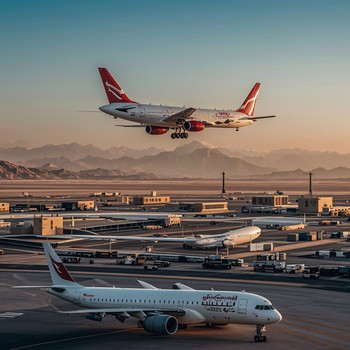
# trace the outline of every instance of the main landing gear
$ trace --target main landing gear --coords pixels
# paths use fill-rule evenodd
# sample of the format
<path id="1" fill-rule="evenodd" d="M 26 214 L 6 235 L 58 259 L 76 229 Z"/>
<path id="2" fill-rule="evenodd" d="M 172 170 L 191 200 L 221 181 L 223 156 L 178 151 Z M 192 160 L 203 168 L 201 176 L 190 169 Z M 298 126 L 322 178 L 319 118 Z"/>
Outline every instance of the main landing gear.
<path id="1" fill-rule="evenodd" d="M 173 139 L 177 138 L 177 139 L 181 138 L 182 139 L 187 139 L 188 137 L 188 133 L 183 130 L 185 129 L 181 128 L 177 128 L 175 132 L 171 134 L 171 138 Z"/>
<path id="2" fill-rule="evenodd" d="M 258 335 L 254 336 L 254 341 L 257 342 L 266 342 L 267 338 L 267 337 L 262 335 L 262 333 L 266 331 L 266 329 L 264 325 L 257 325 L 257 334 Z"/>

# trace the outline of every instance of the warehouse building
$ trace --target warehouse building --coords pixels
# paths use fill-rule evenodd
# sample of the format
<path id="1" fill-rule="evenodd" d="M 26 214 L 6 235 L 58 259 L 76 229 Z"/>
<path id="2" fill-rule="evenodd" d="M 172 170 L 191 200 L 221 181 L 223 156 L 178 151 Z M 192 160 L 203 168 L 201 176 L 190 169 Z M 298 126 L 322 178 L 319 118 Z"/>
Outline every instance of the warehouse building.
<path id="1" fill-rule="evenodd" d="M 63 232 L 63 217 L 57 216 L 42 216 L 40 217 L 34 217 L 33 233 L 36 235 L 42 235 L 44 236 L 49 235 L 62 234 Z"/>
<path id="2" fill-rule="evenodd" d="M 170 196 L 158 196 L 156 191 L 151 191 L 150 195 L 142 196 L 134 196 L 133 199 L 133 204 L 136 205 L 151 205 L 166 204 L 170 203 Z"/>
<path id="3" fill-rule="evenodd" d="M 324 197 L 309 195 L 310 196 L 305 196 L 298 198 L 298 208 L 299 212 L 303 213 L 308 214 L 322 213 L 326 207 L 331 208 L 333 207 L 333 197 Z"/>
<path id="4" fill-rule="evenodd" d="M 66 211 L 82 211 L 95 210 L 95 201 L 70 201 L 68 202 L 62 202 L 62 208 Z"/>
<path id="5" fill-rule="evenodd" d="M 265 206 L 271 206 L 273 207 L 287 205 L 289 200 L 288 195 L 270 194 L 263 194 L 261 195 L 256 195 L 252 197 L 252 205 Z"/>
<path id="6" fill-rule="evenodd" d="M 195 202 L 191 203 L 189 202 L 183 203 L 179 203 L 179 210 L 182 211 L 192 212 L 207 213 L 225 212 L 228 211 L 228 202 L 226 201 L 224 202 Z"/>

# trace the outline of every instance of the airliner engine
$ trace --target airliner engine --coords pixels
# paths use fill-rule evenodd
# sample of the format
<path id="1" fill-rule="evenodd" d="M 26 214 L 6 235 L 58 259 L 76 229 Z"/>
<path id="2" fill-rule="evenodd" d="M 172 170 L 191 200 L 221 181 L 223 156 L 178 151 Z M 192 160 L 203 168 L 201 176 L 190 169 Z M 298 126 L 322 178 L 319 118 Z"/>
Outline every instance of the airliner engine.
<path id="1" fill-rule="evenodd" d="M 203 122 L 198 121 L 194 121 L 194 120 L 192 121 L 187 121 L 184 123 L 184 127 L 186 131 L 196 132 L 204 130 L 205 127 Z"/>
<path id="2" fill-rule="evenodd" d="M 150 316 L 146 317 L 143 323 L 144 329 L 149 332 L 158 335 L 171 335 L 177 332 L 178 328 L 178 323 L 176 318 L 172 316 L 166 315 L 161 315 L 157 316 Z"/>
<path id="3" fill-rule="evenodd" d="M 146 132 L 151 135 L 161 135 L 167 133 L 169 129 L 167 128 L 160 127 L 147 125 L 145 129 Z"/>

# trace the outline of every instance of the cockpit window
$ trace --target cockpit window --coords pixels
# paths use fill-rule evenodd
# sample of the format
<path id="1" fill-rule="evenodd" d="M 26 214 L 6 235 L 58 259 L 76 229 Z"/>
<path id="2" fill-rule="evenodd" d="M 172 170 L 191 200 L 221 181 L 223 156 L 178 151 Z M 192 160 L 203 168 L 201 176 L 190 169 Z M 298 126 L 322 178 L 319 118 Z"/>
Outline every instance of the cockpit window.
<path id="1" fill-rule="evenodd" d="M 271 305 L 256 305 L 255 309 L 260 310 L 274 310 L 274 307 Z"/>

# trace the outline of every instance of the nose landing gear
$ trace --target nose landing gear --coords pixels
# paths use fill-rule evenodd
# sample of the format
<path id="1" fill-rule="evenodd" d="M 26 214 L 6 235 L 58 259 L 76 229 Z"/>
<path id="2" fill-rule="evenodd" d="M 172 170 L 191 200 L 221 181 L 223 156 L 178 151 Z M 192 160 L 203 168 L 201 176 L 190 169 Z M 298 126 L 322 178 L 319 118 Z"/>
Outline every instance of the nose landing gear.
<path id="1" fill-rule="evenodd" d="M 258 335 L 254 336 L 254 341 L 257 342 L 266 342 L 267 338 L 267 337 L 262 335 L 266 330 L 265 326 L 263 325 L 257 325 L 257 334 Z"/>

